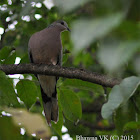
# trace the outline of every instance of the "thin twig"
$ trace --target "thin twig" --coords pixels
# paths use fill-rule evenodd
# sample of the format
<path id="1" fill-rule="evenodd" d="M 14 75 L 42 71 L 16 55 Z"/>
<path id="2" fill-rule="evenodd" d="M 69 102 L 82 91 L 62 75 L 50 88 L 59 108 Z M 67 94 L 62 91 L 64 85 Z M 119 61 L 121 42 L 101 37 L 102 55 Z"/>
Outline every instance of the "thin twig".
<path id="1" fill-rule="evenodd" d="M 84 125 L 86 127 L 90 128 L 91 129 L 103 131 L 103 130 L 110 131 L 115 129 L 115 125 L 113 124 L 109 126 L 103 126 L 90 123 L 92 122 L 88 122 L 86 121 L 82 120 L 78 123 Z"/>

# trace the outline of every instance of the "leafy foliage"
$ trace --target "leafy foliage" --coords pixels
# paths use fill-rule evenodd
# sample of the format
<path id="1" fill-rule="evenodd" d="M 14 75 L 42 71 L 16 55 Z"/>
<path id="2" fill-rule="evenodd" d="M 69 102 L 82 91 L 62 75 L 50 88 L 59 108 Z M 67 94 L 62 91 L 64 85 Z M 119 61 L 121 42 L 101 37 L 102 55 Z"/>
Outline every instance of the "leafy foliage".
<path id="1" fill-rule="evenodd" d="M 130 77 L 125 79 L 119 84 L 121 85 L 117 85 L 112 88 L 112 90 L 109 95 L 109 99 L 107 103 L 103 105 L 102 110 L 102 116 L 106 119 L 110 117 L 115 109 L 117 108 L 122 104 L 126 103 L 128 99 L 132 96 L 139 85 L 140 83 L 140 78 L 136 77 Z"/>
<path id="2" fill-rule="evenodd" d="M 52 121 L 51 133 L 42 115 L 42 102 L 40 94 L 39 84 L 34 75 L 26 74 L 12 78 L 14 76 L 7 76 L 0 70 L 0 139 L 23 139 L 30 140 L 40 138 L 41 134 L 34 137 L 30 136 L 37 130 L 32 127 L 36 124 L 41 128 L 41 123 L 45 130 L 44 132 L 50 136 L 56 136 L 61 140 L 66 133 L 75 140 L 76 135 L 88 136 L 101 135 L 128 135 L 132 134 L 135 139 L 140 139 L 139 129 L 140 115 L 140 90 L 139 86 L 140 66 L 140 22 L 139 24 L 140 16 L 140 0 L 107 0 L 98 1 L 88 0 L 55 0 L 51 7 L 48 6 L 48 0 L 43 1 L 39 0 L 24 0 L 20 1 L 16 0 L 2 0 L 0 3 L 0 29 L 3 28 L 4 32 L 0 34 L 0 64 L 14 64 L 17 59 L 21 59 L 20 63 L 29 63 L 28 52 L 28 40 L 32 34 L 45 28 L 54 21 L 60 19 L 65 19 L 72 31 L 70 34 L 66 32 L 61 34 L 64 53 L 63 62 L 63 66 L 70 67 L 76 67 L 122 79 L 122 82 L 118 85 L 114 86 L 112 89 L 91 83 L 75 79 L 68 79 L 60 78 L 58 81 L 57 86 L 59 110 L 59 120 L 57 124 Z M 20 130 L 23 126 L 25 130 L 25 134 L 20 135 Z M 12 120 L 23 124 L 22 126 L 14 124 Z M 65 132 L 61 130 L 64 126 L 68 129 Z M 13 116 L 4 113 L 4 111 L 10 112 Z M 20 114 L 22 109 L 21 119 L 17 114 Z M 30 113 L 26 111 L 26 109 L 30 110 Z M 78 119 L 79 123 L 75 126 Z M 37 119 L 34 118 L 37 114 Z M 107 119 L 108 117 L 113 119 Z"/>
<path id="3" fill-rule="evenodd" d="M 17 100 L 16 96 L 12 83 L 6 76 L 4 73 L 5 72 L 0 71 L 0 105 L 3 106 L 7 105 L 8 106 L 13 106 L 18 107 L 19 105 L 18 101 Z"/>
<path id="4" fill-rule="evenodd" d="M 20 109 L 6 109 L 6 111 L 12 114 L 13 118 L 15 124 L 17 125 L 21 124 L 20 125 L 26 128 L 27 132 L 30 136 L 32 134 L 36 134 L 36 136 L 37 138 L 41 138 L 45 139 L 50 137 L 51 134 L 50 129 L 46 124 L 45 126 L 44 119 L 41 118 L 43 117 L 38 114 L 35 114 L 27 112 L 26 110 Z"/>
<path id="5" fill-rule="evenodd" d="M 61 104 L 64 114 L 66 117 L 68 119 L 72 121 L 76 122 L 80 119 L 82 115 L 81 104 L 79 99 L 77 95 L 72 91 L 64 89 L 60 90 L 60 100 Z"/>
<path id="6" fill-rule="evenodd" d="M 107 16 L 97 19 L 88 20 L 84 19 L 80 19 L 80 20 L 74 22 L 72 27 L 74 31 L 72 32 L 71 37 L 75 46 L 76 51 L 85 47 L 86 46 L 91 44 L 89 43 L 96 41 L 96 40 L 101 38 L 107 34 L 111 31 L 117 26 L 119 25 L 123 18 L 123 14 L 122 13 L 119 13 L 115 14 Z M 81 41 L 78 41 L 79 40 Z"/>
<path id="7" fill-rule="evenodd" d="M 37 87 L 32 81 L 26 80 L 21 80 L 17 83 L 16 87 L 19 97 L 24 103 L 28 109 L 36 102 L 37 95 L 38 89 L 37 91 Z"/>
<path id="8" fill-rule="evenodd" d="M 0 125 L 1 123 L 0 128 L 0 139 L 3 140 L 3 139 L 10 140 L 12 136 L 13 139 L 19 139 L 20 140 L 21 138 L 20 133 L 20 129 L 14 125 L 11 118 L 6 116 L 2 116 L 4 117 L 0 117 Z M 2 127 L 5 126 L 7 127 Z M 8 133 L 5 133 L 6 132 Z"/>

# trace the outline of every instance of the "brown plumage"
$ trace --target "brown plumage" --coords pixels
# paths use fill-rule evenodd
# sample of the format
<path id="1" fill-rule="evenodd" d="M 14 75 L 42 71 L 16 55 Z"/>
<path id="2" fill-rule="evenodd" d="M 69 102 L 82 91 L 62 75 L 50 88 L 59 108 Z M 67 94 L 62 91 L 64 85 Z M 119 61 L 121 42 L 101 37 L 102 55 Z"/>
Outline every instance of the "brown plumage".
<path id="1" fill-rule="evenodd" d="M 42 64 L 57 65 L 61 65 L 62 61 L 62 49 L 61 36 L 61 32 L 66 30 L 70 31 L 66 22 L 61 20 L 60 20 L 51 24 L 49 27 L 42 30 L 32 35 L 29 41 L 29 53 L 30 59 L 32 63 Z M 45 115 L 47 120 L 48 124 L 51 125 L 51 120 L 55 121 L 56 123 L 58 120 L 58 108 L 57 95 L 56 86 L 57 80 L 58 78 L 54 76 L 41 75 L 37 75 L 37 77 L 39 81 L 40 84 L 42 97 Z"/>

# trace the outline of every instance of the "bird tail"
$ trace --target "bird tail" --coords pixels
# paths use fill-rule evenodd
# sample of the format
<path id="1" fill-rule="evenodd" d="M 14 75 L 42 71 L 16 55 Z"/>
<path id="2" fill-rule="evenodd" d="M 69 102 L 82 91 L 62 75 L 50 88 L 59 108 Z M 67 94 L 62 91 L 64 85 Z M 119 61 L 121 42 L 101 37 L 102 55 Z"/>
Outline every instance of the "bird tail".
<path id="1" fill-rule="evenodd" d="M 55 88 L 55 91 L 52 95 L 52 97 L 48 97 L 44 92 L 42 88 L 41 87 L 41 92 L 42 96 L 43 104 L 45 116 L 48 124 L 51 126 L 51 120 L 55 122 L 59 121 L 58 120 L 58 107 L 57 92 Z"/>

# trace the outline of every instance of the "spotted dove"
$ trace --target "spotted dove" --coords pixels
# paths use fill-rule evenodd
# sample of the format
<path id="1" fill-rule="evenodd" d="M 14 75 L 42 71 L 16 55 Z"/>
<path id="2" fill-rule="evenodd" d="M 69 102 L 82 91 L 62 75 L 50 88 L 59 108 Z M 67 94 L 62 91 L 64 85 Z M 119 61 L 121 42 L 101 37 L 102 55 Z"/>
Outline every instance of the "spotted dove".
<path id="1" fill-rule="evenodd" d="M 29 41 L 29 45 L 28 43 L 29 49 L 29 55 L 31 63 L 41 64 L 54 65 L 61 65 L 62 63 L 62 49 L 61 36 L 61 32 L 65 31 L 66 30 L 70 31 L 66 22 L 62 20 L 60 20 L 52 23 L 51 25 L 44 29 L 32 35 Z M 58 120 L 58 107 L 57 94 L 56 85 L 58 78 L 59 77 L 43 75 L 38 74 L 36 75 L 40 84 L 41 92 L 43 103 L 44 110 L 45 116 L 49 125 L 51 125 L 51 120 L 53 120 L 55 122 L 59 121 Z"/>

